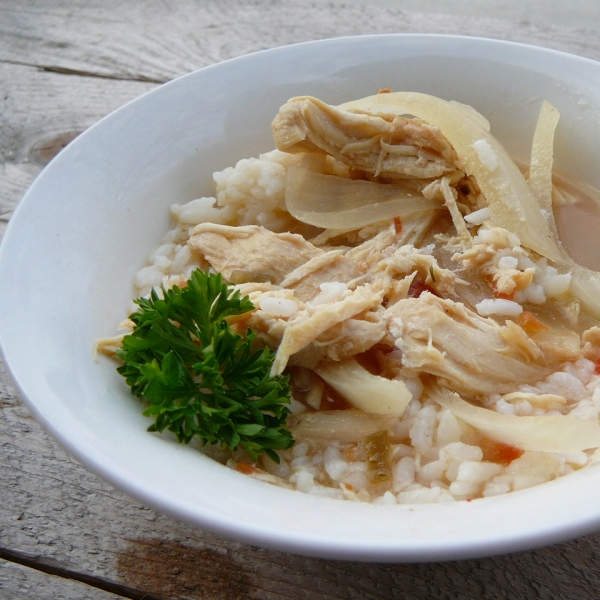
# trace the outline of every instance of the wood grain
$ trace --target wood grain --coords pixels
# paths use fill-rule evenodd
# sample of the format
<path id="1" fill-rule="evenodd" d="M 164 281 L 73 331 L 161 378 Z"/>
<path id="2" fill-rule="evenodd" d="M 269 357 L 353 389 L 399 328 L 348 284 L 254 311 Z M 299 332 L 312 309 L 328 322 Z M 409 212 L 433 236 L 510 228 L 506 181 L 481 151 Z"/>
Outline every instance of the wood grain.
<path id="1" fill-rule="evenodd" d="M 595 598 L 600 578 L 600 534 L 535 551 L 471 561 L 407 565 L 364 564 L 311 559 L 239 544 L 192 528 L 142 506 L 106 484 L 75 461 L 42 431 L 18 398 L 0 364 L 0 558 L 0 598 L 39 597 L 75 599 L 141 598 L 232 599 L 243 598 L 332 600 L 338 598 L 366 599 Z M 202 66 L 260 49 L 307 40 L 361 33 L 412 32 L 458 33 L 525 41 L 600 59 L 600 41 L 593 32 L 488 19 L 410 14 L 397 9 L 305 1 L 238 0 L 173 2 L 169 0 L 141 2 L 40 0 L 0 1 L 0 235 L 22 195 L 42 168 L 64 145 L 111 110 L 163 82 Z"/>
<path id="2" fill-rule="evenodd" d="M 538 26 L 528 23 L 517 24 L 501 20 L 407 13 L 387 7 L 346 6 L 342 3 L 224 0 L 218 3 L 203 0 L 181 3 L 163 1 L 135 2 L 75 2 L 30 0 L 23 2 L 0 0 L 0 83 L 4 92 L 0 102 L 0 121 L 3 131 L 0 141 L 0 152 L 3 164 L 0 173 L 0 227 L 42 166 L 32 154 L 33 146 L 85 129 L 105 114 L 159 83 L 221 60 L 274 46 L 343 35 L 413 32 L 477 35 L 531 43 L 568 51 L 592 58 L 600 58 L 600 38 L 592 32 L 556 26 Z"/>
<path id="3" fill-rule="evenodd" d="M 517 23 L 493 19 L 411 13 L 385 6 L 302 1 L 236 0 L 175 2 L 171 0 L 121 3 L 111 0 L 74 1 L 67 3 L 63 0 L 14 2 L 2 0 L 0 7 L 3 18 L 0 22 L 0 59 L 52 69 L 60 68 L 100 76 L 149 81 L 163 81 L 208 64 L 250 52 L 279 45 L 346 35 L 412 32 L 476 35 L 521 41 L 569 51 L 593 58 L 600 58 L 600 41 L 592 32 L 557 26 L 537 26 L 529 22 Z"/>
<path id="4" fill-rule="evenodd" d="M 0 223 L 7 222 L 16 205 L 39 172 L 70 140 L 116 108 L 156 86 L 146 83 L 72 76 L 41 71 L 34 68 L 7 63 L 0 60 L 0 88 L 3 92 L 0 97 Z"/>
<path id="5" fill-rule="evenodd" d="M 56 576 L 50 576 L 39 571 L 0 559 L 0 597 L 15 600 L 60 600 L 74 598 L 81 600 L 117 600 L 122 597 L 98 589 L 67 578 Z"/>

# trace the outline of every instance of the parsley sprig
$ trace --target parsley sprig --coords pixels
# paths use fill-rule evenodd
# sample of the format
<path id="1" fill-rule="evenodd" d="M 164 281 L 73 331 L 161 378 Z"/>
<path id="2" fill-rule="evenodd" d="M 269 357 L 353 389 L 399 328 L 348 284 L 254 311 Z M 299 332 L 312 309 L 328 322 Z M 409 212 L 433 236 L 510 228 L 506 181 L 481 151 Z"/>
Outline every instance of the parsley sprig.
<path id="1" fill-rule="evenodd" d="M 162 289 L 162 298 L 154 290 L 149 298 L 136 299 L 139 309 L 129 317 L 135 324 L 132 333 L 124 337 L 122 346 L 117 355 L 124 363 L 117 369 L 125 378 L 133 394 L 150 403 L 143 415 L 155 417 L 155 422 L 148 430 L 161 432 L 166 429 L 174 432 L 180 442 L 187 443 L 197 434 L 204 443 L 223 443 L 233 450 L 241 445 L 255 461 L 263 452 L 278 463 L 279 458 L 275 450 L 289 448 L 295 442 L 285 426 L 290 395 L 289 378 L 269 376 L 275 353 L 266 348 L 254 350 L 255 333 L 248 329 L 245 336 L 234 333 L 225 318 L 243 314 L 255 308 L 249 298 L 231 290 L 219 275 L 196 269 L 184 288 Z"/>

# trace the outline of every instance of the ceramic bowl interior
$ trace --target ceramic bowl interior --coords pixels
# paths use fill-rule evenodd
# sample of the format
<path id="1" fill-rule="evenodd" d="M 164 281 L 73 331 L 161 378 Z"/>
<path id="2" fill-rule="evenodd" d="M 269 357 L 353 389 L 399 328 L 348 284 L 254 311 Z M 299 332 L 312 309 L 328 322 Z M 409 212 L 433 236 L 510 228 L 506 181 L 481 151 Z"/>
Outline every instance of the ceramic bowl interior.
<path id="1" fill-rule="evenodd" d="M 12 217 L 0 253 L 0 342 L 7 365 L 27 405 L 57 440 L 93 471 L 146 504 L 202 528 L 257 545 L 321 557 L 376 561 L 412 561 L 466 558 L 530 548 L 590 532 L 600 525 L 600 467 L 591 467 L 548 484 L 504 496 L 468 502 L 411 506 L 385 506 L 336 501 L 271 487 L 239 474 L 168 438 L 146 433 L 148 422 L 109 359 L 93 360 L 94 341 L 114 333 L 116 324 L 125 318 L 132 295 L 132 277 L 169 227 L 169 206 L 213 193 L 212 172 L 273 148 L 269 124 L 283 102 L 296 95 L 313 95 L 334 104 L 372 94 L 385 87 L 398 91 L 419 91 L 470 104 L 491 120 L 492 130 L 516 158 L 527 158 L 540 102 L 546 98 L 562 112 L 556 140 L 555 165 L 560 172 L 600 187 L 600 63 L 540 48 L 484 39 L 421 35 L 388 35 L 327 40 L 260 52 L 197 71 L 152 91 L 103 119 L 68 146 L 38 177 Z"/>

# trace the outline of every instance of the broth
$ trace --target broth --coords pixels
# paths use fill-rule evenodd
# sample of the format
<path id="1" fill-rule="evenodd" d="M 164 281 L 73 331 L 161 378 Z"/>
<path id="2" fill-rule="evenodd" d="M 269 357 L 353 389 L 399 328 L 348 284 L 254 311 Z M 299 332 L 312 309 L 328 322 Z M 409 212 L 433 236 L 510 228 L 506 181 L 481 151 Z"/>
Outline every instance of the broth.
<path id="1" fill-rule="evenodd" d="M 570 256 L 578 263 L 583 266 L 596 271 L 600 271 L 600 192 L 595 189 L 585 185 L 572 183 L 563 178 L 556 178 L 556 182 L 559 186 L 554 201 L 554 211 L 559 237 Z"/>

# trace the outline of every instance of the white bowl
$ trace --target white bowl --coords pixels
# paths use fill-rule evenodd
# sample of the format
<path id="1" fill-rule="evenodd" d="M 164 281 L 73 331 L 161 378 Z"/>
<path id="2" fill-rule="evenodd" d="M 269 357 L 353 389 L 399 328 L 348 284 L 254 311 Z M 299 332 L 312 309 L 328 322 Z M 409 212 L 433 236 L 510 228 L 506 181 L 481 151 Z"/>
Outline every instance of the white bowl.
<path id="1" fill-rule="evenodd" d="M 148 505 L 199 527 L 261 546 L 320 557 L 375 561 L 415 561 L 468 558 L 530 548 L 592 532 L 600 526 L 600 470 L 596 465 L 547 484 L 500 497 L 439 505 L 385 506 L 336 501 L 280 489 L 256 481 L 208 459 L 194 449 L 146 432 L 148 422 L 110 360 L 93 361 L 92 349 L 96 339 L 113 334 L 116 324 L 125 316 L 132 293 L 132 276 L 169 227 L 169 205 L 212 194 L 212 172 L 271 148 L 270 123 L 281 104 L 294 95 L 314 95 L 333 104 L 372 94 L 382 87 L 425 92 L 473 105 L 491 120 L 494 132 L 514 156 L 527 157 L 540 100 L 546 98 L 562 112 L 556 143 L 556 166 L 564 173 L 600 187 L 600 64 L 563 53 L 511 43 L 473 38 L 423 35 L 387 35 L 327 40 L 264 51 L 206 68 L 164 85 L 106 117 L 63 150 L 36 180 L 11 219 L 0 253 L 0 343 L 7 365 L 28 407 L 58 441 L 93 471 Z"/>

